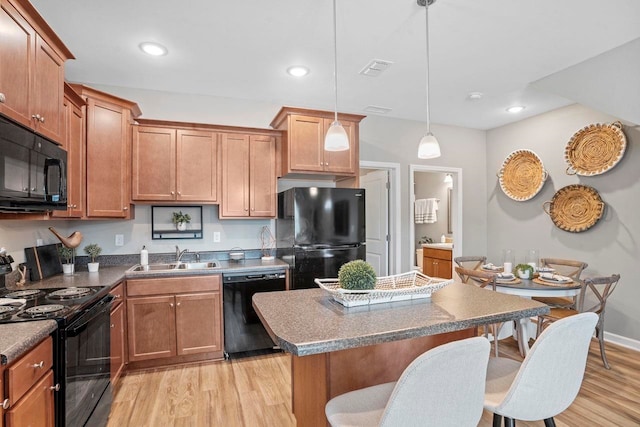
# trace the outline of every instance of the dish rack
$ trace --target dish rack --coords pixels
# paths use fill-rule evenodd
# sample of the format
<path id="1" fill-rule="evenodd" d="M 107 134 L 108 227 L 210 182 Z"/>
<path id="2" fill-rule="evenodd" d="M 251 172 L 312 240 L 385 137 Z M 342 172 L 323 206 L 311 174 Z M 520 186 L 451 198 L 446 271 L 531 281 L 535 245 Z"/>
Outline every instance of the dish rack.
<path id="1" fill-rule="evenodd" d="M 413 271 L 390 276 L 378 277 L 375 288 L 370 290 L 349 290 L 341 288 L 338 279 L 334 278 L 330 279 L 315 279 L 315 283 L 331 295 L 334 300 L 347 307 L 349 307 L 408 300 L 430 298 L 432 293 L 437 291 L 454 282 L 453 279 L 432 278 L 417 271 Z"/>

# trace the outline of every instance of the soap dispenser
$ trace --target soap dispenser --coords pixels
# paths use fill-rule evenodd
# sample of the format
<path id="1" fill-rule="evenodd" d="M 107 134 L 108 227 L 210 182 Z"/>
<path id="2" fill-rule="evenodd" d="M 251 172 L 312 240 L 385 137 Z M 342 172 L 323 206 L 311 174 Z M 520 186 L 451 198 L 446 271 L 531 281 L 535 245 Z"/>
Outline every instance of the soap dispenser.
<path id="1" fill-rule="evenodd" d="M 148 265 L 148 252 L 145 245 L 143 247 L 140 253 L 140 263 L 143 267 L 144 266 Z"/>
<path id="2" fill-rule="evenodd" d="M 442 243 L 446 243 L 446 237 L 443 233 L 441 236 L 440 242 Z"/>

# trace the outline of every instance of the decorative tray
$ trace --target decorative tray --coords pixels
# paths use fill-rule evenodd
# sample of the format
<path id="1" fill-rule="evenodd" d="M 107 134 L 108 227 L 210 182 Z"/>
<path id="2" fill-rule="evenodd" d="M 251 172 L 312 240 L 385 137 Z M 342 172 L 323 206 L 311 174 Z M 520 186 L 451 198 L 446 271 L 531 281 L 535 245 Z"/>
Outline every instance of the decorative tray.
<path id="1" fill-rule="evenodd" d="M 557 191 L 551 200 L 544 203 L 543 208 L 558 228 L 571 232 L 581 232 L 590 228 L 596 224 L 603 215 L 605 205 L 597 191 L 593 188 L 588 186 L 577 184 L 573 184 L 564 187 Z M 546 205 L 550 206 L 547 211 Z"/>
<path id="2" fill-rule="evenodd" d="M 521 149 L 513 152 L 505 159 L 498 175 L 500 185 L 504 193 L 513 200 L 520 201 L 525 201 L 534 197 L 542 188 L 548 176 L 541 160 L 533 151 L 525 149 Z"/>
<path id="3" fill-rule="evenodd" d="M 413 271 L 390 276 L 378 277 L 375 288 L 371 290 L 349 290 L 341 288 L 337 279 L 315 279 L 315 283 L 331 295 L 334 300 L 347 307 L 359 306 L 373 304 L 424 298 L 430 298 L 432 293 L 441 289 L 452 283 L 453 279 L 432 278 L 417 271 Z"/>
<path id="4" fill-rule="evenodd" d="M 567 175 L 575 175 L 590 176 L 602 174 L 613 168 L 622 158 L 626 149 L 626 138 L 622 130 L 622 122 L 615 122 L 610 124 L 592 124 L 585 127 L 574 134 L 568 143 L 565 149 L 565 160 L 569 165 L 566 170 Z"/>

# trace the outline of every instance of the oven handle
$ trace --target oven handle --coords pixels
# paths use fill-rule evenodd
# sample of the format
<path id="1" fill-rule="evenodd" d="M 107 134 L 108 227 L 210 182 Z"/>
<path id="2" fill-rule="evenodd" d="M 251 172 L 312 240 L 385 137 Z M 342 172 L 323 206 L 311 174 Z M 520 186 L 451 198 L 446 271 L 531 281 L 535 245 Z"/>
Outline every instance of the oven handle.
<path id="1" fill-rule="evenodd" d="M 78 320 L 84 320 L 79 325 L 73 324 L 67 331 L 67 336 L 70 337 L 76 336 L 85 329 L 88 324 L 104 312 L 110 309 L 110 305 L 114 297 L 111 295 L 107 295 L 107 296 L 94 305 L 94 306 L 87 310 L 87 312 L 94 312 L 94 314 L 86 320 L 82 318 Z M 97 312 L 96 313 L 96 309 L 99 309 Z M 103 306 L 100 310 L 100 306 Z"/>

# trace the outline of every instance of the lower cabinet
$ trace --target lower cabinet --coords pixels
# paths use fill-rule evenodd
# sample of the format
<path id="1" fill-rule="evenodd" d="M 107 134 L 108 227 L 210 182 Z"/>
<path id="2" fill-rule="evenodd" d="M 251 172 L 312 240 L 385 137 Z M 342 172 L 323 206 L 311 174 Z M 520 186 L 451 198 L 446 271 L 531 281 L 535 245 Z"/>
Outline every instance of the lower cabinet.
<path id="1" fill-rule="evenodd" d="M 111 321 L 110 350 L 110 356 L 111 360 L 110 369 L 111 373 L 110 378 L 112 385 L 116 384 L 122 372 L 125 365 L 125 337 L 124 324 L 125 304 L 123 303 L 124 289 L 124 283 L 120 283 L 114 287 L 111 293 L 114 297 L 110 317 Z"/>
<path id="2" fill-rule="evenodd" d="M 0 391 L 0 397 L 2 397 L 2 391 L 7 391 L 0 403 L 5 408 L 4 417 L 5 427 L 20 427 L 24 426 L 53 427 L 55 423 L 54 400 L 54 394 L 57 389 L 53 381 L 53 351 L 52 338 L 48 337 L 16 361 L 5 368 L 3 376 L 5 386 Z"/>
<path id="3" fill-rule="evenodd" d="M 436 277 L 448 279 L 452 279 L 452 251 L 444 249 L 425 248 L 423 250 L 423 273 L 431 277 Z"/>
<path id="4" fill-rule="evenodd" d="M 153 361 L 163 361 L 168 364 L 186 361 L 223 358 L 223 331 L 221 287 L 219 274 L 211 276 L 189 276 L 153 279 L 137 279 L 127 281 L 127 312 L 128 360 L 130 365 L 136 366 L 136 362 Z"/>

